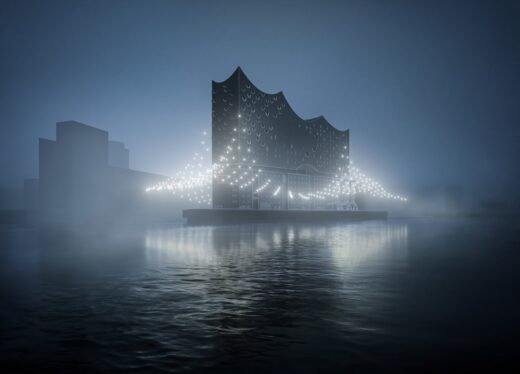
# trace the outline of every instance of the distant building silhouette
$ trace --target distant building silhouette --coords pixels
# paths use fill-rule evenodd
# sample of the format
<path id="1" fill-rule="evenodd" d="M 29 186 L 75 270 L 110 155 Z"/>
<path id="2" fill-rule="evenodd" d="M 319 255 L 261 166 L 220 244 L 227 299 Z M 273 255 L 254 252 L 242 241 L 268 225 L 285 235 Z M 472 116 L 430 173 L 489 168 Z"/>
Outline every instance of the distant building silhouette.
<path id="1" fill-rule="evenodd" d="M 322 116 L 306 120 L 299 117 L 289 105 L 283 93 L 269 94 L 258 89 L 246 76 L 241 69 L 237 69 L 225 82 L 212 82 L 212 143 L 213 163 L 226 163 L 250 170 L 249 174 L 245 173 L 235 179 L 234 175 L 216 179 L 213 184 L 213 207 L 219 208 L 302 209 L 337 209 L 349 203 L 340 198 L 333 200 L 310 199 L 305 195 L 329 186 L 335 175 L 346 170 L 349 160 L 349 130 L 341 131 L 335 128 Z M 246 176 L 257 173 L 261 171 L 257 177 L 249 183 Z M 294 191 L 299 191 L 299 196 L 294 196 Z M 229 155 L 224 161 L 222 155 Z"/>
<path id="2" fill-rule="evenodd" d="M 37 178 L 29 178 L 24 180 L 24 209 L 29 210 L 37 210 L 39 207 L 39 182 Z"/>
<path id="3" fill-rule="evenodd" d="M 0 210 L 23 209 L 24 205 L 24 201 L 23 190 L 15 188 L 5 187 L 0 186 Z"/>
<path id="4" fill-rule="evenodd" d="M 129 151 L 122 142 L 110 141 L 109 142 L 108 154 L 109 160 L 109 165 L 112 166 L 128 169 L 129 167 Z"/>
<path id="5" fill-rule="evenodd" d="M 167 179 L 162 176 L 128 169 L 129 152 L 122 143 L 108 141 L 108 132 L 75 121 L 57 122 L 56 129 L 56 140 L 39 139 L 39 204 L 41 221 L 45 223 L 97 223 L 126 217 L 126 215 L 139 214 L 150 209 L 150 204 L 146 199 L 144 191 L 146 186 Z"/>

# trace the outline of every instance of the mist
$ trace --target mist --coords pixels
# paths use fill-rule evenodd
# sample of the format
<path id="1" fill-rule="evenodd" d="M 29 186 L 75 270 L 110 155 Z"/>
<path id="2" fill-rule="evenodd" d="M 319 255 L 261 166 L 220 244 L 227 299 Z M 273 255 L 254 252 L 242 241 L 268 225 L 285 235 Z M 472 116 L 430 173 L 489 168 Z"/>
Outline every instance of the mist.
<path id="1" fill-rule="evenodd" d="M 519 304 L 520 182 L 517 165 L 520 158 L 520 1 L 394 0 L 383 1 L 95 0 L 3 0 L 0 5 L 0 362 L 2 372 L 205 372 L 218 373 L 415 372 L 513 372 L 518 366 Z"/>
<path id="2" fill-rule="evenodd" d="M 399 1 L 385 3 L 349 2 L 300 2 L 297 8 L 290 2 L 158 2 L 147 4 L 141 2 L 59 1 L 44 2 L 3 1 L 1 15 L 0 34 L 3 58 L 0 62 L 0 127 L 0 184 L 6 192 L 22 188 L 24 178 L 38 178 L 38 138 L 53 138 L 56 121 L 75 120 L 108 131 L 113 138 L 123 142 L 130 151 L 130 168 L 170 176 L 186 164 L 203 131 L 211 128 L 211 81 L 225 79 L 239 65 L 262 90 L 273 93 L 282 90 L 295 111 L 304 119 L 322 115 L 339 130 L 351 129 L 351 158 L 372 176 L 390 188 L 408 195 L 423 194 L 425 190 L 441 190 L 454 186 L 463 187 L 464 195 L 480 204 L 492 201 L 513 205 L 518 204 L 519 181 L 517 176 L 519 104 L 519 5 L 513 1 L 494 2 L 470 1 L 423 2 Z"/>

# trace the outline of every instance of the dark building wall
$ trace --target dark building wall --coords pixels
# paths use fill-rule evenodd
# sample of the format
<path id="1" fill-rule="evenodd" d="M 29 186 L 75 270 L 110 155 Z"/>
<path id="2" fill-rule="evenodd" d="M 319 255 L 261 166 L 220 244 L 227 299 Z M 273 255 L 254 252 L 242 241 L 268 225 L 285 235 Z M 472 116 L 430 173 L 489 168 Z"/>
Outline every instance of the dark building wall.
<path id="1" fill-rule="evenodd" d="M 4 210 L 23 209 L 24 205 L 23 196 L 23 191 L 20 189 L 11 188 L 7 187 L 0 187 L 0 210 Z"/>
<path id="2" fill-rule="evenodd" d="M 56 142 L 40 139 L 40 205 L 43 219 L 49 222 L 95 222 L 100 220 L 106 213 L 108 145 L 108 132 L 73 121 L 56 123 Z"/>
<path id="3" fill-rule="evenodd" d="M 289 105 L 283 93 L 269 94 L 262 91 L 253 85 L 239 67 L 225 82 L 212 82 L 212 122 L 213 162 L 218 163 L 230 145 L 233 149 L 229 156 L 235 158 L 227 160 L 232 164 L 241 163 L 247 167 L 252 166 L 254 170 L 262 169 L 263 173 L 252 185 L 242 189 L 239 185 L 229 186 L 227 181 L 223 183 L 217 178 L 213 187 L 213 199 L 215 207 L 244 208 L 318 208 L 317 204 L 298 199 L 287 201 L 287 194 L 292 185 L 300 191 L 309 191 L 319 189 L 321 183 L 326 184 L 336 174 L 347 167 L 349 152 L 349 132 L 335 129 L 323 116 L 305 120 L 298 116 Z M 283 192 L 273 197 L 272 191 L 275 184 L 283 187 Z M 256 188 L 266 183 L 273 185 L 257 194 Z M 299 177 L 300 175 L 313 177 Z"/>
<path id="4" fill-rule="evenodd" d="M 155 174 L 117 167 L 109 167 L 108 170 L 110 191 L 109 196 L 112 213 L 117 217 L 134 216 L 132 217 L 143 216 L 148 216 L 157 213 L 161 215 L 166 215 L 172 206 L 172 202 L 167 200 L 157 198 L 151 194 L 145 191 L 147 187 L 154 185 L 167 179 L 167 177 Z"/>
<path id="5" fill-rule="evenodd" d="M 24 209 L 29 210 L 37 210 L 39 207 L 39 182 L 37 178 L 24 179 Z"/>
<path id="6" fill-rule="evenodd" d="M 62 174 L 63 164 L 63 160 L 58 157 L 58 148 L 56 141 L 39 138 L 39 209 L 42 217 L 45 221 L 52 222 L 57 220 L 59 216 L 63 216 L 65 208 L 64 189 L 63 184 L 58 182 L 63 179 Z"/>
<path id="7" fill-rule="evenodd" d="M 52 224 L 71 223 L 93 223 L 97 224 L 117 220 L 129 212 L 136 214 L 147 206 L 144 202 L 145 187 L 167 178 L 124 168 L 109 166 L 109 149 L 108 132 L 73 121 L 56 123 L 56 141 L 40 139 L 39 148 L 39 195 L 40 217 L 43 222 Z"/>
<path id="8" fill-rule="evenodd" d="M 122 142 L 109 141 L 108 156 L 108 162 L 110 166 L 113 166 L 128 169 L 129 167 L 129 151 Z"/>

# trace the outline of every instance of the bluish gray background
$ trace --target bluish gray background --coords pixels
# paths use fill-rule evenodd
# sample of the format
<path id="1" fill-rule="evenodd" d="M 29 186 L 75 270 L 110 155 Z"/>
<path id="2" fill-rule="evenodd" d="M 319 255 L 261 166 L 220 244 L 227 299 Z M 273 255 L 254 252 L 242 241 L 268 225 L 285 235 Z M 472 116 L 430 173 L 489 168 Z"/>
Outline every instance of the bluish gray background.
<path id="1" fill-rule="evenodd" d="M 352 157 L 362 169 L 393 190 L 403 193 L 423 185 L 460 184 L 476 196 L 518 197 L 519 121 L 520 6 L 514 1 L 303 1 L 294 2 L 272 1 L 2 1 L 0 16 L 0 169 L 0 185 L 19 186 L 25 177 L 37 177 L 37 137 L 54 137 L 54 122 L 71 119 L 109 130 L 112 139 L 124 141 L 130 149 L 132 168 L 170 175 L 188 160 L 202 133 L 211 125 L 211 80 L 225 80 L 239 64 L 259 88 L 270 93 L 283 90 L 294 110 L 304 118 L 322 114 L 339 129 L 351 128 Z"/>

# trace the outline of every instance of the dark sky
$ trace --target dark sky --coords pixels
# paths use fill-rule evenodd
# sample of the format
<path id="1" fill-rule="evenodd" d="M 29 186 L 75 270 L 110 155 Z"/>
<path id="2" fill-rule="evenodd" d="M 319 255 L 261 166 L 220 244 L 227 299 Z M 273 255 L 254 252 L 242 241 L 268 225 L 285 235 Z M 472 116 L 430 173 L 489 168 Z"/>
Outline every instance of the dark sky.
<path id="1" fill-rule="evenodd" d="M 200 139 L 199 134 L 211 126 L 211 80 L 225 80 L 239 64 L 254 84 L 268 93 L 282 90 L 297 113 L 305 118 L 323 115 L 339 129 L 351 128 L 352 159 L 368 174 L 400 194 L 424 184 L 463 184 L 467 190 L 485 196 L 519 195 L 520 183 L 518 179 L 520 106 L 520 7 L 516 1 L 463 2 L 449 1 L 252 1 L 25 1 L 2 1 L 0 16 L 0 149 L 1 185 L 20 186 L 24 177 L 37 177 L 37 137 L 54 138 L 54 122 L 72 119 L 108 130 L 112 139 L 123 141 L 130 148 L 132 168 L 169 175 L 186 162 Z"/>

